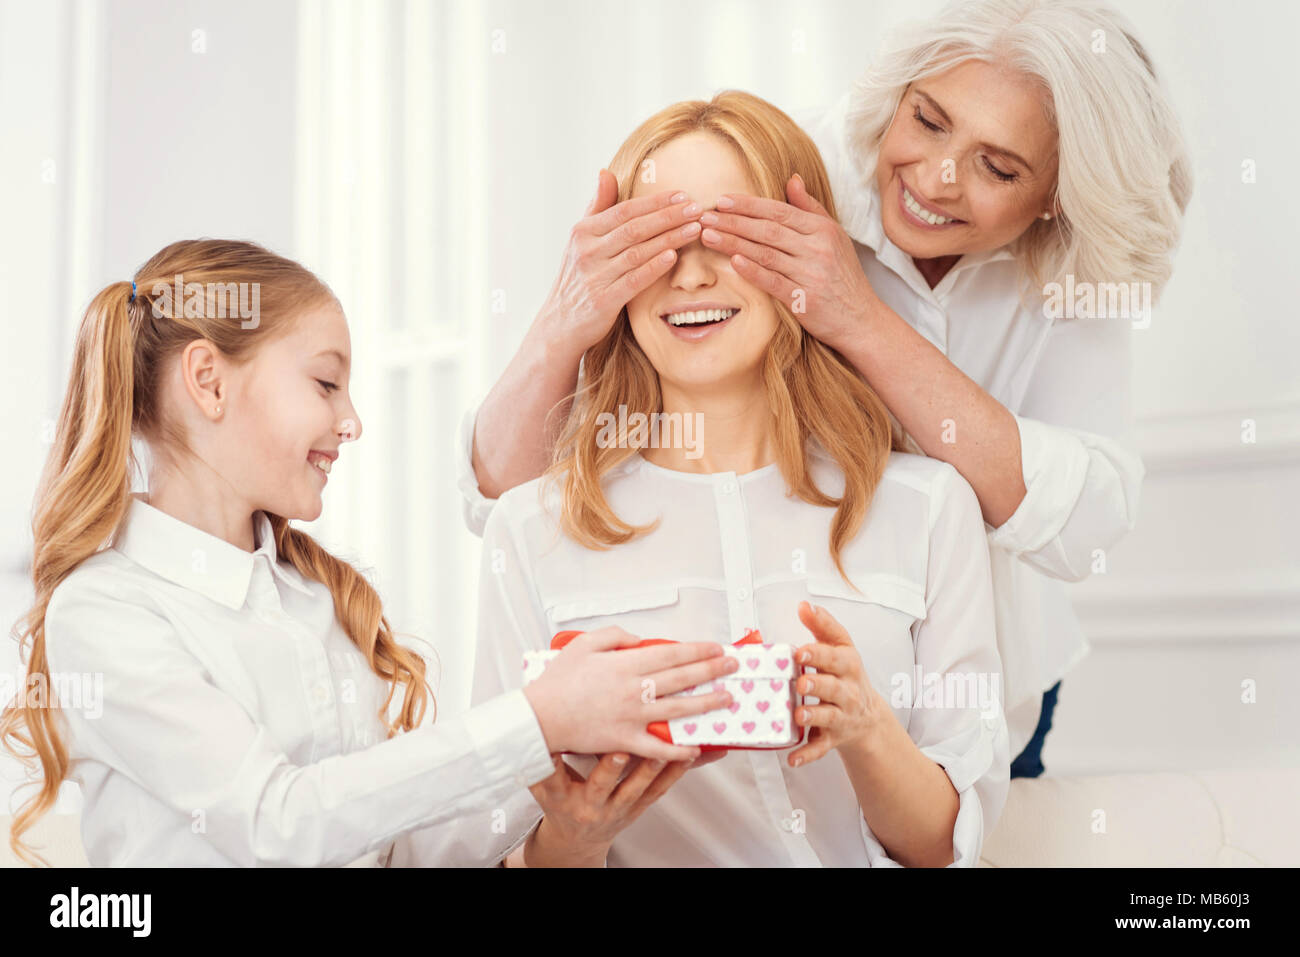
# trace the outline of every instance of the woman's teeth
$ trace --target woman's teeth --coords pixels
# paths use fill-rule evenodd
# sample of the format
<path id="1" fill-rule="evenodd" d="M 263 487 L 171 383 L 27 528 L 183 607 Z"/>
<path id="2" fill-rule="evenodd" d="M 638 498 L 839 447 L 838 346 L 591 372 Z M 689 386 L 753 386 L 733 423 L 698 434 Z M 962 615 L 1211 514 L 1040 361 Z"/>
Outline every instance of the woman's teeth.
<path id="1" fill-rule="evenodd" d="M 662 317 L 673 326 L 693 325 L 714 322 L 729 318 L 740 310 L 732 309 L 711 309 L 689 312 L 672 313 Z"/>
<path id="2" fill-rule="evenodd" d="M 331 470 L 332 464 L 331 460 L 326 456 L 321 455 L 317 453 L 311 453 L 309 456 L 309 463 L 313 465 L 324 473 L 329 474 Z"/>
<path id="3" fill-rule="evenodd" d="M 908 209 L 921 220 L 928 222 L 932 225 L 942 225 L 952 222 L 959 222 L 959 220 L 951 219 L 932 213 L 923 208 L 910 193 L 904 185 L 902 189 L 905 204 Z"/>

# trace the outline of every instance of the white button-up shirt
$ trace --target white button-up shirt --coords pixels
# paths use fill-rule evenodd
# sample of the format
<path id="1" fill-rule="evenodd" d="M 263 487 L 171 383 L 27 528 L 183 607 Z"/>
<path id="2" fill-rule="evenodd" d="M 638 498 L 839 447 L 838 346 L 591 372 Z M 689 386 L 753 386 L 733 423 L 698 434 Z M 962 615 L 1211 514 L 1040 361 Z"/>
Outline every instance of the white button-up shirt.
<path id="1" fill-rule="evenodd" d="M 337 621 L 330 591 L 277 557 L 268 517 L 256 513 L 257 551 L 250 553 L 172 517 L 135 496 L 114 545 L 83 562 L 54 590 L 45 619 L 48 662 L 58 688 L 80 675 L 81 700 L 62 710 L 73 779 L 83 789 L 82 834 L 88 861 L 95 866 L 367 866 L 476 862 L 461 858 L 445 861 L 437 856 L 467 812 L 496 807 L 513 793 L 552 774 L 553 765 L 534 712 L 520 690 L 485 702 L 456 719 L 439 719 L 412 730 L 389 739 L 379 714 L 388 690 Z"/>
<path id="2" fill-rule="evenodd" d="M 1025 499 L 999 528 L 986 525 L 996 597 L 998 641 L 1007 683 L 1006 707 L 1013 756 L 1023 749 L 1038 722 L 1042 694 L 1087 654 L 1088 646 L 1062 583 L 1082 580 L 1105 563 L 1105 551 L 1134 527 L 1144 467 L 1134 447 L 1130 391 L 1131 321 L 1120 319 L 1052 319 L 1019 303 L 1019 265 L 1007 247 L 963 256 L 932 290 L 909 255 L 893 244 L 884 233 L 873 169 L 862 169 L 849 149 L 847 124 L 852 92 L 822 114 L 797 117 L 817 145 L 826 164 L 841 224 L 854 240 L 864 272 L 881 299 L 1015 416 L 1020 438 Z"/>
<path id="3" fill-rule="evenodd" d="M 953 835 L 956 866 L 972 866 L 1003 806 L 1008 786 L 1009 760 L 985 536 L 975 493 L 951 465 L 917 455 L 892 455 L 862 528 L 843 550 L 842 563 L 862 594 L 851 590 L 836 571 L 828 546 L 833 510 L 788 496 L 777 463 L 746 473 L 689 474 L 655 466 L 637 453 L 603 477 L 609 504 L 623 520 L 638 524 L 663 518 L 655 532 L 607 551 L 586 549 L 558 531 L 558 495 L 542 507 L 538 478 L 503 494 L 485 523 L 474 702 L 487 700 L 521 686 L 523 652 L 545 649 L 556 631 L 618 625 L 639 637 L 731 643 L 756 627 L 766 642 L 801 644 L 814 640 L 796 615 L 803 599 L 825 606 L 851 635 L 872 686 L 883 695 L 919 750 L 945 769 L 961 801 Z M 844 766 L 834 752 L 800 769 L 787 766 L 788 750 L 734 750 L 718 762 L 690 770 L 615 839 L 606 863 L 611 866 L 889 866 L 895 864 L 868 827 Z M 920 700 L 928 675 L 952 673 L 987 682 L 988 699 Z M 516 845 L 543 815 L 530 792 L 521 791 L 503 814 Z M 834 497 L 843 491 L 843 472 L 814 439 L 809 460 L 817 485 Z M 487 815 L 472 815 L 465 832 L 482 833 L 490 824 Z M 586 775 L 597 759 L 573 756 L 567 759 Z"/>

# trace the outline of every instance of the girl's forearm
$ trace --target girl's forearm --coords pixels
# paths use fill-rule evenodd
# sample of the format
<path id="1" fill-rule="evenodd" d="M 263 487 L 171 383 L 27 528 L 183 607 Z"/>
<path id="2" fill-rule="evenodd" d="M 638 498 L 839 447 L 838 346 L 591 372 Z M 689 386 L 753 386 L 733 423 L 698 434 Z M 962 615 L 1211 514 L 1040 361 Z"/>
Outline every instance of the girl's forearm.
<path id="1" fill-rule="evenodd" d="M 1011 412 L 957 368 L 946 356 L 876 296 L 865 309 L 859 333 L 834 347 L 858 369 L 926 455 L 951 463 L 971 485 L 977 495 L 985 521 L 996 529 L 1014 513 L 1027 492 L 1023 481 L 1019 429 Z"/>
<path id="2" fill-rule="evenodd" d="M 906 866 L 944 867 L 954 861 L 953 836 L 960 800 L 946 772 L 920 751 L 890 712 L 879 722 L 877 734 L 855 747 L 841 746 L 839 752 L 868 826 L 892 859 Z"/>
<path id="3" fill-rule="evenodd" d="M 509 489 L 539 476 L 550 463 L 552 448 L 568 411 L 568 401 L 555 411 L 548 430 L 546 421 L 549 411 L 575 390 L 583 348 L 561 332 L 559 323 L 545 312 L 534 320 L 513 358 L 478 410 L 473 439 L 472 462 L 481 493 L 489 498 L 496 498 Z"/>

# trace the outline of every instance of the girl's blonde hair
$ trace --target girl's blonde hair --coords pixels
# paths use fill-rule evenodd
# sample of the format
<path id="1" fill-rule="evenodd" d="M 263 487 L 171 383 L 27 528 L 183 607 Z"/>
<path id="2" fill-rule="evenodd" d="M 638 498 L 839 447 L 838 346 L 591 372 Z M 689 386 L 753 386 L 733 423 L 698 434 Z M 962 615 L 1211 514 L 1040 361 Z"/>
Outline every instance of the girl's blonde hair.
<path id="1" fill-rule="evenodd" d="M 839 353 L 807 333 L 786 304 L 772 298 L 779 322 L 764 358 L 762 371 L 781 471 L 792 492 L 811 504 L 835 508 L 829 548 L 842 578 L 856 589 L 843 569 L 840 551 L 858 532 L 891 450 L 911 450 L 897 422 L 862 376 Z M 561 530 L 574 540 L 594 550 L 621 544 L 654 530 L 660 521 L 639 527 L 623 522 L 612 510 L 601 487 L 601 476 L 638 452 L 624 433 L 615 447 L 600 447 L 598 418 L 625 406 L 629 416 L 663 411 L 658 374 L 636 341 L 624 307 L 609 334 L 584 353 L 582 382 L 558 407 L 573 402 L 539 492 L 563 475 Z M 759 97 L 741 91 L 724 91 L 708 101 L 678 102 L 645 120 L 622 145 L 608 168 L 619 181 L 619 201 L 628 200 L 643 161 L 656 149 L 681 135 L 705 130 L 732 146 L 758 195 L 784 201 L 786 181 L 798 171 L 810 195 L 836 216 L 828 176 L 815 144 L 785 113 Z M 815 436 L 844 471 L 843 497 L 833 498 L 820 491 L 811 477 L 806 449 L 808 437 Z"/>
<path id="2" fill-rule="evenodd" d="M 337 301 L 329 288 L 306 268 L 250 242 L 195 240 L 172 243 L 154 256 L 136 272 L 134 300 L 131 281 L 112 283 L 93 297 L 78 329 L 71 372 L 53 446 L 40 481 L 34 508 L 32 572 L 36 602 L 14 629 L 21 651 L 27 651 L 27 679 L 52 688 L 45 651 L 45 615 L 52 593 L 78 564 L 110 543 L 127 511 L 137 462 L 131 445 L 137 436 L 170 454 L 188 449 L 186 438 L 161 400 L 162 369 L 192 340 L 207 339 L 234 362 L 247 361 L 268 338 L 284 332 L 305 310 Z M 391 736 L 420 724 L 429 694 L 423 658 L 397 643 L 375 590 L 362 575 L 279 515 L 269 515 L 278 555 L 307 577 L 329 587 L 337 619 L 378 676 L 390 682 L 389 695 L 379 713 Z M 37 757 L 43 770 L 43 785 L 21 808 L 10 825 L 10 847 L 28 864 L 47 863 L 23 844 L 21 837 L 53 804 L 69 767 L 68 751 L 55 725 L 53 708 L 27 705 L 21 692 L 0 716 L 0 743 L 28 768 Z M 226 284 L 259 284 L 259 323 L 244 329 L 239 316 L 187 315 L 182 303 L 152 293 L 156 286 L 171 288 L 178 275 L 209 290 L 240 288 Z M 390 721 L 388 711 L 398 682 L 406 686 L 399 718 Z M 226 314 L 210 306 L 202 312 Z"/>
<path id="3" fill-rule="evenodd" d="M 1058 180 L 1053 203 L 1061 212 L 1049 220 L 1038 219 L 1009 247 L 1022 267 L 1027 297 L 1072 273 L 1077 283 L 1150 283 L 1155 302 L 1168 279 L 1192 185 L 1192 169 L 1178 118 L 1148 56 L 1125 16 L 1099 0 L 957 0 L 936 16 L 903 28 L 893 36 L 851 93 L 847 123 L 847 146 L 863 189 L 873 181 L 881 144 L 909 84 L 972 59 L 1005 66 L 1035 78 L 1043 87 L 1047 119 L 1058 135 Z"/>

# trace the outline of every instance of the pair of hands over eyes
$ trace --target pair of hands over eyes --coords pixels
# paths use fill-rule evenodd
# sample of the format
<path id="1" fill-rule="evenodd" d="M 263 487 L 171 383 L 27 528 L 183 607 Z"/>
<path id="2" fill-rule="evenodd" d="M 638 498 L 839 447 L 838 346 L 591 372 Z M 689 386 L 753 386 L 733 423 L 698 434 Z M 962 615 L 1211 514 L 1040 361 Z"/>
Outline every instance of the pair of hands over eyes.
<path id="1" fill-rule="evenodd" d="M 547 830 L 546 842 L 552 847 L 565 848 L 565 856 L 574 861 L 602 861 L 618 833 L 628 826 L 689 771 L 728 757 L 728 750 L 704 752 L 693 761 L 657 761 L 617 752 L 603 755 L 586 779 L 555 754 L 556 773 L 529 788 L 545 815 L 541 826 Z M 819 759 L 833 749 L 869 746 L 882 721 L 896 721 L 886 701 L 872 687 L 857 649 L 845 628 L 824 609 L 801 601 L 797 615 L 816 640 L 795 649 L 796 660 L 817 672 L 799 677 L 796 690 L 801 694 L 815 694 L 819 704 L 797 707 L 795 721 L 810 730 L 805 743 L 787 756 L 790 767 L 798 767 Z"/>
<path id="2" fill-rule="evenodd" d="M 723 194 L 716 210 L 703 211 L 685 192 L 666 191 L 617 203 L 618 184 L 613 174 L 601 169 L 597 193 L 580 220 L 571 230 L 558 277 L 542 310 L 566 341 L 586 349 L 607 335 L 626 303 L 672 268 L 678 249 L 698 239 L 705 247 L 728 255 L 739 277 L 788 306 L 811 335 L 833 347 L 859 327 L 875 296 L 848 234 L 806 190 L 802 177 L 794 173 L 785 187 L 789 203 L 741 194 Z"/>

